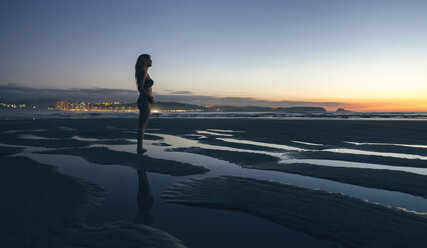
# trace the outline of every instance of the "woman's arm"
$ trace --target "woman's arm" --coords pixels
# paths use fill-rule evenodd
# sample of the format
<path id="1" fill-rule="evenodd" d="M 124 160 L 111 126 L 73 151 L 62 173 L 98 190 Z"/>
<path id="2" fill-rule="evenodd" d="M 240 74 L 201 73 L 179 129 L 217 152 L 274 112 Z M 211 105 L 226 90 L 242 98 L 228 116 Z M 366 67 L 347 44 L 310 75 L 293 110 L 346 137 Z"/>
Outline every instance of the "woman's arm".
<path id="1" fill-rule="evenodd" d="M 145 97 L 149 99 L 153 97 L 144 89 L 144 88 L 139 85 L 138 87 L 138 91 Z"/>
<path id="2" fill-rule="evenodd" d="M 143 76 L 142 80 L 139 80 L 137 81 L 138 89 L 139 92 L 144 95 L 144 92 L 147 93 L 144 89 L 145 80 L 147 79 L 147 74 L 148 76 L 147 72 L 144 72 L 144 76 Z"/>

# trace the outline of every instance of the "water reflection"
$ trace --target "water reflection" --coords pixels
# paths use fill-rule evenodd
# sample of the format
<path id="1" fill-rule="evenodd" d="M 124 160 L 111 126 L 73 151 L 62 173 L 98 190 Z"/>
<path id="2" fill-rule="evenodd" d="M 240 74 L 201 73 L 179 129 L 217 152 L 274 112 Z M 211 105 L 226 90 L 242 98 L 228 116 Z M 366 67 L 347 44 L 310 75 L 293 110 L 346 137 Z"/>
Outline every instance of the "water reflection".
<path id="1" fill-rule="evenodd" d="M 137 170 L 138 176 L 139 185 L 136 199 L 137 199 L 138 208 L 138 212 L 136 217 L 135 219 L 135 223 L 140 224 L 150 225 L 152 223 L 153 219 L 151 211 L 153 204 L 154 199 L 152 195 L 151 194 L 150 187 L 148 179 L 147 174 L 145 171 L 141 170 Z"/>

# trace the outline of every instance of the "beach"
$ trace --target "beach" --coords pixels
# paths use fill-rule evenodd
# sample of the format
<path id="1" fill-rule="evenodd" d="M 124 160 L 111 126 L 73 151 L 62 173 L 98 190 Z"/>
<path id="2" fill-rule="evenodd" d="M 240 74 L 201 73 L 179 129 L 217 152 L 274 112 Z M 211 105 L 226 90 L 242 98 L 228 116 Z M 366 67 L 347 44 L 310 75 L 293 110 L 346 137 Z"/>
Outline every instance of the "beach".
<path id="1" fill-rule="evenodd" d="M 0 206 L 0 246 L 5 247 L 72 247 L 90 245 L 94 247 L 348 247 L 424 247 L 427 243 L 425 232 L 427 228 L 427 120 L 388 120 L 236 118 L 214 118 L 151 118 L 143 146 L 149 151 L 143 155 L 136 155 L 136 118 L 115 118 L 6 120 L 0 121 L 0 170 L 2 202 Z"/>

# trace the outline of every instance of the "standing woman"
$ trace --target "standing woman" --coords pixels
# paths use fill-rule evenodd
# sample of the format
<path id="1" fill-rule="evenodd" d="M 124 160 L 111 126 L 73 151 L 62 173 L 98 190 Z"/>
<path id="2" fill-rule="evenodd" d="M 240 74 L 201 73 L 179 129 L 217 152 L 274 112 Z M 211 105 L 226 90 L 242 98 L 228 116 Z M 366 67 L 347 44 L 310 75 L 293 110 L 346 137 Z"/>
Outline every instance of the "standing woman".
<path id="1" fill-rule="evenodd" d="M 137 154 L 141 154 L 146 152 L 147 150 L 143 148 L 143 141 L 145 130 L 147 125 L 151 110 L 151 106 L 154 102 L 152 94 L 152 86 L 154 82 L 150 77 L 148 73 L 148 68 L 152 66 L 152 61 L 149 54 L 143 54 L 139 56 L 135 65 L 135 76 L 137 87 L 138 85 L 139 97 L 137 103 L 140 112 L 139 117 L 139 121 L 137 137 Z"/>

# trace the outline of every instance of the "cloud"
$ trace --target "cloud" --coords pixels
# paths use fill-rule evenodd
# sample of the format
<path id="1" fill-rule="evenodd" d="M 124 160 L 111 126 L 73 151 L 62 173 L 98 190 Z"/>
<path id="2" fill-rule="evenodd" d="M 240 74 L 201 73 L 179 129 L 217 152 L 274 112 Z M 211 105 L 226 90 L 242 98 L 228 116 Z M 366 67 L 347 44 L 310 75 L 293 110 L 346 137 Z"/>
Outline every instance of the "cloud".
<path id="1" fill-rule="evenodd" d="M 14 84 L 7 85 L 0 85 L 0 99 L 12 101 L 31 99 L 62 99 L 78 101 L 119 101 L 132 103 L 137 101 L 138 93 L 136 90 L 99 88 L 78 88 L 60 89 L 38 88 L 24 87 Z M 248 106 L 280 107 L 313 106 L 323 107 L 330 109 L 341 107 L 345 103 L 337 102 L 322 102 L 300 101 L 272 101 L 262 100 L 246 97 L 220 97 L 200 95 L 195 95 L 190 91 L 170 91 L 170 93 L 164 94 L 154 94 L 155 101 L 168 101 L 185 103 L 205 106 L 210 105 Z"/>
<path id="2" fill-rule="evenodd" d="M 166 101 L 183 102 L 191 104 L 200 105 L 220 105 L 243 106 L 253 106 L 276 107 L 285 107 L 306 106 L 333 107 L 338 107 L 344 104 L 340 102 L 322 102 L 300 101 L 276 101 L 260 100 L 252 98 L 236 97 L 217 97 L 211 96 L 191 95 L 187 95 L 169 94 L 167 95 L 156 95 L 155 98 L 159 101 Z"/>
<path id="3" fill-rule="evenodd" d="M 176 91 L 166 90 L 167 93 L 168 91 L 168 95 L 191 95 L 194 94 L 190 91 Z"/>
<path id="4" fill-rule="evenodd" d="M 12 100 L 39 99 L 63 99 L 79 101 L 112 101 L 135 102 L 138 96 L 138 92 L 135 90 L 115 89 L 99 88 L 76 88 L 62 89 L 40 88 L 24 87 L 14 84 L 9 84 L 7 85 L 0 85 L 0 99 Z"/>

